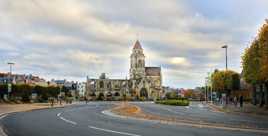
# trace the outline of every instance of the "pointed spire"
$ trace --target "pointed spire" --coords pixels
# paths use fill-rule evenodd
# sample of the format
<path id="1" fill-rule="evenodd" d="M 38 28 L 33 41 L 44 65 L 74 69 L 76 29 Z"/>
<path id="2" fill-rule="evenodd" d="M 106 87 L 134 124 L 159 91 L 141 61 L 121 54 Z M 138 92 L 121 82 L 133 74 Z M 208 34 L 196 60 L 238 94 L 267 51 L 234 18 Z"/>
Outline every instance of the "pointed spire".
<path id="1" fill-rule="evenodd" d="M 134 49 L 142 49 L 142 48 L 139 41 L 137 40 L 133 48 Z"/>

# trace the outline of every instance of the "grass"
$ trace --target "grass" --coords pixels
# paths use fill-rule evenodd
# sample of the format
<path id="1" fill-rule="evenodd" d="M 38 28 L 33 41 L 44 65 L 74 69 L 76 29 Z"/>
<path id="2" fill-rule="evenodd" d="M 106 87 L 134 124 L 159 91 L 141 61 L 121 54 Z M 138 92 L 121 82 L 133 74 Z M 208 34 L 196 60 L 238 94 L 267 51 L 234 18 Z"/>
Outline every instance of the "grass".
<path id="1" fill-rule="evenodd" d="M 168 100 L 158 100 L 154 103 L 159 104 L 169 105 L 178 106 L 189 106 L 189 102 L 190 104 L 189 100 L 185 99 L 170 99 Z"/>

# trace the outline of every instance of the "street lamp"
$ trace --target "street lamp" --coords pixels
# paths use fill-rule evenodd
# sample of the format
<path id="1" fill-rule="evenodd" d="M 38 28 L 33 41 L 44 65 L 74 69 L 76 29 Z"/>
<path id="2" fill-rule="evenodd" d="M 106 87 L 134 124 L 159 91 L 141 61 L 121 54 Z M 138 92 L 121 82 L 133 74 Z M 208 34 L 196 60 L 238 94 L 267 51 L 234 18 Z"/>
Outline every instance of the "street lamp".
<path id="1" fill-rule="evenodd" d="M 16 64 L 15 63 L 11 62 L 6 63 L 10 66 L 9 78 L 10 82 L 8 84 L 8 96 L 9 96 L 12 90 L 12 66 Z"/>
<path id="2" fill-rule="evenodd" d="M 225 48 L 225 52 L 226 64 L 226 71 L 228 69 L 227 62 L 228 64 L 227 59 L 227 51 L 228 45 L 224 45 L 224 46 L 221 47 L 224 48 Z"/>
<path id="3" fill-rule="evenodd" d="M 209 72 L 208 71 L 206 80 L 208 88 L 207 90 L 207 94 L 208 92 L 207 97 L 208 97 L 207 100 L 211 100 L 210 101 L 212 104 L 212 86 L 211 77 L 211 73 Z M 210 92 L 210 93 L 209 94 L 209 92 Z M 210 99 L 209 98 L 210 96 Z"/>
<path id="4" fill-rule="evenodd" d="M 10 66 L 10 76 L 12 72 L 12 66 L 16 63 L 10 62 L 6 63 Z"/>
<path id="5" fill-rule="evenodd" d="M 205 77 L 205 100 L 207 103 L 208 99 L 208 77 Z"/>
<path id="6" fill-rule="evenodd" d="M 224 45 L 224 46 L 221 47 L 226 49 L 225 50 L 226 62 L 226 72 L 228 70 L 227 63 L 227 51 L 228 45 Z M 227 87 L 228 86 L 224 85 L 224 89 L 226 90 L 226 94 L 225 95 L 227 94 Z M 224 76 L 224 80 L 226 83 L 226 73 L 224 74 L 225 78 Z M 223 103 L 227 104 L 228 101 L 226 99 L 226 102 Z M 227 98 L 228 100 L 228 97 Z"/>

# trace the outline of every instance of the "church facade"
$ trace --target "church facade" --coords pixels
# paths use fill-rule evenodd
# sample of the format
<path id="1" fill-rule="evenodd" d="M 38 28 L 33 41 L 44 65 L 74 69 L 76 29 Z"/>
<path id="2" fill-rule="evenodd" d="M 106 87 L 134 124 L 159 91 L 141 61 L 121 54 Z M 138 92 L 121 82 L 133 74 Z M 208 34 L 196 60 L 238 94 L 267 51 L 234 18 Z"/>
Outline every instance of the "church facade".
<path id="1" fill-rule="evenodd" d="M 160 96 L 162 85 L 162 80 L 161 67 L 149 67 L 145 66 L 145 56 L 143 52 L 143 49 L 139 41 L 137 40 L 133 47 L 132 52 L 130 56 L 130 60 L 129 79 L 110 79 L 106 77 L 105 73 L 102 73 L 100 77 L 96 79 L 87 77 L 86 91 L 86 95 L 88 99 L 100 98 L 105 99 L 117 98 L 118 99 L 129 98 L 127 99 L 137 100 L 144 99 L 142 100 L 155 99 Z"/>

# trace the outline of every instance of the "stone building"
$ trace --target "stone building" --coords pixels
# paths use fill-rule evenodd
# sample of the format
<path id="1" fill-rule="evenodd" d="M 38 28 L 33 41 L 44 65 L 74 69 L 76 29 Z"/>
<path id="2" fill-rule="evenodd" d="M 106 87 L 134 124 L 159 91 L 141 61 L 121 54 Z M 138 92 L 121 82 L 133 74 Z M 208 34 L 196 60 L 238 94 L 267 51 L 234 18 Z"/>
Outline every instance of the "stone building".
<path id="1" fill-rule="evenodd" d="M 106 77 L 105 73 L 102 73 L 98 79 L 87 78 L 86 91 L 87 91 L 86 96 L 89 98 L 99 98 L 103 97 L 103 99 L 121 98 L 126 97 L 133 99 L 154 99 L 158 98 L 161 92 L 162 88 L 162 82 L 161 67 L 145 67 L 145 56 L 143 52 L 143 49 L 139 41 L 136 41 L 132 50 L 132 54 L 130 56 L 130 60 L 129 79 L 110 79 Z"/>

